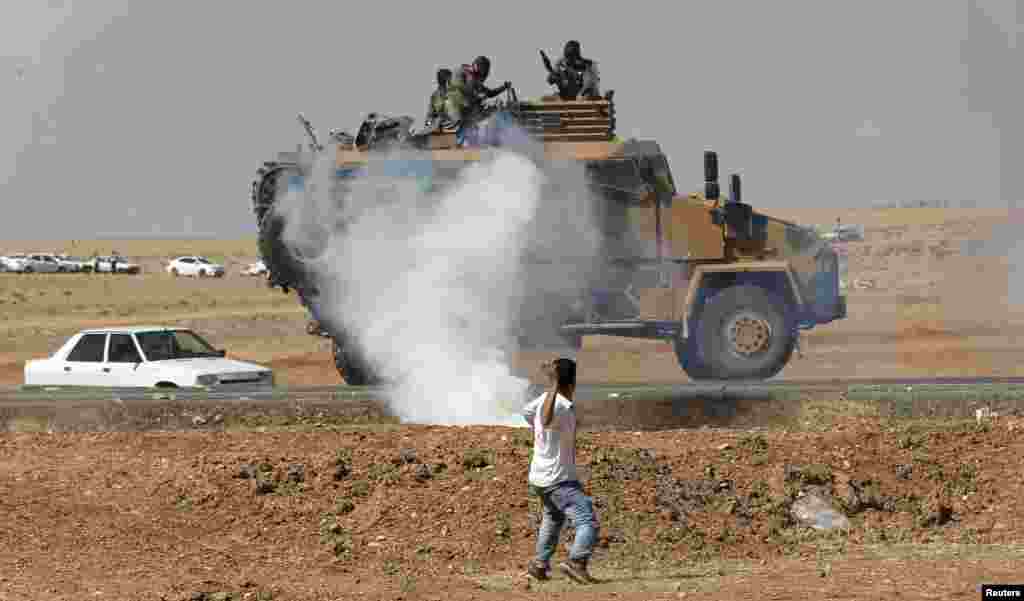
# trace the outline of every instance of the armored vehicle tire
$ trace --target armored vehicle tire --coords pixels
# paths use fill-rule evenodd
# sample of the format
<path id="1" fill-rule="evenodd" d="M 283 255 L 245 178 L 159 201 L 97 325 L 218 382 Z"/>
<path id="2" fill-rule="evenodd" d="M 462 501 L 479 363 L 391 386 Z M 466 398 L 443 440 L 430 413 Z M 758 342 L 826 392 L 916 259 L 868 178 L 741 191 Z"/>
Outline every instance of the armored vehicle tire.
<path id="1" fill-rule="evenodd" d="M 768 379 L 779 373 L 788 362 L 796 345 L 797 333 L 783 301 L 758 286 L 740 285 L 723 290 L 709 300 L 701 313 L 695 338 L 705 362 L 715 378 L 726 380 L 739 379 Z"/>
<path id="2" fill-rule="evenodd" d="M 373 372 L 368 364 L 358 354 L 347 351 L 338 343 L 334 341 L 333 348 L 334 359 L 336 368 L 346 384 L 353 386 L 369 386 L 381 384 L 382 380 Z"/>

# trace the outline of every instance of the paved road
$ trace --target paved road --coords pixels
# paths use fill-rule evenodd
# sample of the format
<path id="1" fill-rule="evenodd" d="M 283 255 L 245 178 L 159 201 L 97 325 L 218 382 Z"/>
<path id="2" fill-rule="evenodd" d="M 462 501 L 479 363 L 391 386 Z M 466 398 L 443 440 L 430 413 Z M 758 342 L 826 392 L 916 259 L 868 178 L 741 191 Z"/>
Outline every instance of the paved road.
<path id="1" fill-rule="evenodd" d="M 825 379 L 753 381 L 712 381 L 682 384 L 619 384 L 579 385 L 576 397 L 582 402 L 610 399 L 657 400 L 715 397 L 738 398 L 754 398 L 792 392 L 842 392 L 854 387 L 887 389 L 931 387 L 1024 386 L 1024 377 L 992 378 Z M 310 400 L 333 402 L 381 401 L 387 397 L 387 388 L 335 386 L 218 390 L 103 388 L 8 387 L 0 390 L 0 406 L 38 405 L 50 402 L 57 404 L 120 401 L 234 401 L 259 404 Z M 538 386 L 530 391 L 541 391 Z"/>

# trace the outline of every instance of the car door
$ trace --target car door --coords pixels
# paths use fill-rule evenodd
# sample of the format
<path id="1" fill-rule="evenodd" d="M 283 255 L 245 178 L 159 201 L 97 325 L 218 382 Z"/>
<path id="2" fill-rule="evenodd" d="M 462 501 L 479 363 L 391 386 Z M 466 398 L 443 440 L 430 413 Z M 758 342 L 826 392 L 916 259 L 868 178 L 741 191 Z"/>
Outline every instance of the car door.
<path id="1" fill-rule="evenodd" d="M 104 376 L 106 386 L 119 387 L 128 387 L 149 386 L 151 382 L 143 382 L 145 370 L 138 370 L 142 363 L 142 357 L 133 336 L 129 334 L 110 334 L 108 344 L 107 357 L 101 371 Z"/>
<path id="2" fill-rule="evenodd" d="M 106 385 L 107 379 L 103 371 L 107 334 L 103 333 L 84 334 L 66 357 L 62 366 L 64 384 L 74 386 L 101 386 Z"/>

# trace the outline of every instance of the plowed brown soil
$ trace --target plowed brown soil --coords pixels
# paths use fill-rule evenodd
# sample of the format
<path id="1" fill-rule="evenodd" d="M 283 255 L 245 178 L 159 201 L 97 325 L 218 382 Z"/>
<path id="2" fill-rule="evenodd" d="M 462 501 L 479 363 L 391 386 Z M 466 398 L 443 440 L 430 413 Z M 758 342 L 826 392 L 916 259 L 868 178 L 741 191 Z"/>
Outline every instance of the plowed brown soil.
<path id="1" fill-rule="evenodd" d="M 700 431 L 594 433 L 582 435 L 580 457 L 603 529 L 593 571 L 602 582 L 583 591 L 563 578 L 531 585 L 522 575 L 535 543 L 536 501 L 526 494 L 525 478 L 530 450 L 527 431 L 513 428 L 398 427 L 384 432 L 367 429 L 330 433 L 44 434 L 7 434 L 0 438 L 0 548 L 0 597 L 7 599 L 188 599 L 199 593 L 236 593 L 238 599 L 395 599 L 655 598 L 819 598 L 874 599 L 977 598 L 976 584 L 1019 580 L 1024 528 L 1020 460 L 1024 420 L 1003 417 L 982 428 L 970 423 L 910 427 L 866 418 L 841 420 L 827 433 L 748 433 Z M 873 481 L 877 509 L 847 505 L 852 525 L 847 534 L 825 533 L 802 528 L 786 520 L 786 496 L 801 490 L 800 480 L 785 480 L 797 465 L 844 499 L 851 481 Z M 239 477 L 244 465 L 266 463 L 271 492 L 257 494 L 256 479 Z M 301 463 L 303 482 L 288 482 L 288 468 Z M 339 450 L 349 453 L 346 466 L 337 476 Z M 944 524 L 927 521 L 942 507 Z"/>

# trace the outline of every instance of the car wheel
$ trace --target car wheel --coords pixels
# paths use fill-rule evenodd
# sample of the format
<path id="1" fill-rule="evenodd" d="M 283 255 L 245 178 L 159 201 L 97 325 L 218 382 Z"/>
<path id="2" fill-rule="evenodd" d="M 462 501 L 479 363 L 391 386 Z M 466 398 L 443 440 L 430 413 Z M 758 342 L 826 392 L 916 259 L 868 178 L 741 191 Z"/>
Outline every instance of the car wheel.
<path id="1" fill-rule="evenodd" d="M 203 278 L 206 277 L 207 273 L 205 269 L 200 269 L 197 276 Z"/>
<path id="2" fill-rule="evenodd" d="M 33 273 L 34 269 L 30 266 L 26 266 L 23 271 L 23 273 Z"/>

